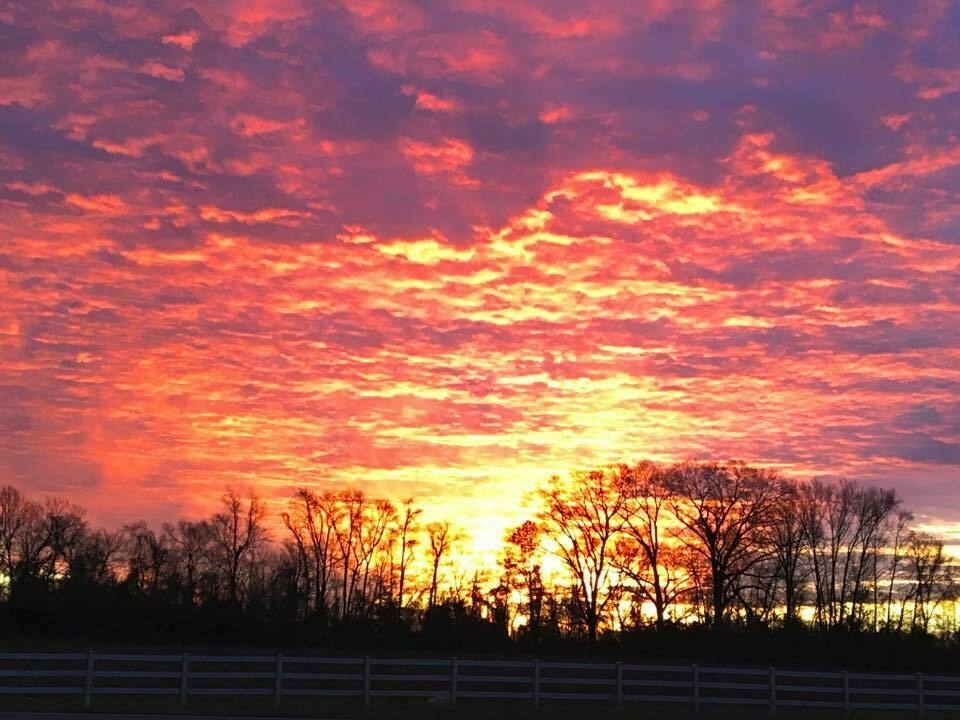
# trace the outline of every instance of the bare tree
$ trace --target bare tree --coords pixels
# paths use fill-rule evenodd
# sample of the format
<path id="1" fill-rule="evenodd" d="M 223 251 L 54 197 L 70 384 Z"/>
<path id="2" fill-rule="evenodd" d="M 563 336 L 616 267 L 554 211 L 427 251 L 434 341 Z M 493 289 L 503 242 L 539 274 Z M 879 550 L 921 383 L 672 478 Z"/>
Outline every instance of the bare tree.
<path id="1" fill-rule="evenodd" d="M 853 548 L 853 564 L 850 620 L 863 625 L 866 621 L 866 605 L 870 598 L 869 581 L 873 578 L 873 599 L 877 599 L 878 569 L 880 553 L 888 540 L 889 525 L 888 521 L 901 502 L 893 489 L 883 489 L 872 487 L 861 487 L 857 493 L 856 512 L 857 531 Z M 874 626 L 876 621 L 877 609 L 875 604 L 873 608 Z"/>
<path id="2" fill-rule="evenodd" d="M 413 498 L 409 498 L 404 501 L 402 513 L 396 531 L 399 550 L 399 560 L 397 564 L 399 575 L 397 594 L 397 605 L 401 610 L 404 606 L 407 576 L 413 556 L 413 552 L 416 545 L 419 527 L 417 521 L 423 510 L 416 507 Z"/>
<path id="3" fill-rule="evenodd" d="M 75 565 L 84 545 L 88 532 L 88 524 L 84 518 L 85 510 L 61 498 L 50 498 L 43 504 L 44 512 L 48 526 L 50 548 L 53 554 L 54 572 L 59 577 L 67 577 Z"/>
<path id="4" fill-rule="evenodd" d="M 326 616 L 330 603 L 329 595 L 332 576 L 336 571 L 334 558 L 336 548 L 337 526 L 340 516 L 337 494 L 331 491 L 318 494 L 307 489 L 298 489 L 291 504 L 291 511 L 281 514 L 284 524 L 294 537 L 304 580 L 304 609 L 322 618 Z"/>
<path id="5" fill-rule="evenodd" d="M 931 620 L 937 608 L 947 599 L 956 595 L 956 589 L 950 568 L 951 564 L 950 559 L 944 551 L 944 542 L 926 533 L 918 532 L 910 532 L 907 542 L 907 561 L 910 573 L 910 587 L 906 598 L 912 601 L 913 608 L 911 628 L 928 633 Z"/>
<path id="6" fill-rule="evenodd" d="M 317 493 L 302 488 L 297 493 L 289 511 L 281 515 L 292 537 L 290 548 L 298 568 L 297 574 L 304 597 L 303 607 L 322 617 L 330 613 L 341 620 L 353 617 L 369 617 L 380 603 L 394 602 L 395 546 L 399 537 L 404 547 L 400 554 L 401 576 L 404 582 L 416 529 L 415 520 L 420 511 L 408 501 L 402 521 L 393 503 L 384 499 L 370 499 L 362 491 L 350 489 Z"/>
<path id="7" fill-rule="evenodd" d="M 811 565 L 815 594 L 815 624 L 822 630 L 833 626 L 837 623 L 838 608 L 837 579 L 839 575 L 840 553 L 844 540 L 849 534 L 852 521 L 852 487 L 831 485 L 819 480 L 815 480 L 801 487 L 800 498 L 803 531 L 810 550 Z"/>
<path id="8" fill-rule="evenodd" d="M 124 570 L 124 550 L 126 539 L 122 531 L 110 531 L 99 529 L 86 535 L 81 552 L 71 568 L 71 577 L 80 580 L 84 580 L 94 584 L 107 585 L 117 582 Z"/>
<path id="9" fill-rule="evenodd" d="M 388 500 L 378 499 L 368 505 L 367 512 L 363 515 L 361 528 L 356 549 L 355 561 L 357 565 L 358 582 L 355 586 L 355 595 L 356 599 L 355 612 L 359 614 L 368 614 L 375 599 L 384 595 L 385 588 L 388 584 L 383 577 L 387 574 L 390 554 L 387 540 L 388 530 L 396 523 L 397 515 L 395 506 Z"/>
<path id="10" fill-rule="evenodd" d="M 501 561 L 503 571 L 501 582 L 504 588 L 503 597 L 507 600 L 514 592 L 520 596 L 520 612 L 527 618 L 526 629 L 527 634 L 536 634 L 542 628 L 543 614 L 544 586 L 542 577 L 540 551 L 542 529 L 535 522 L 528 520 L 506 534 L 504 554 Z M 512 627 L 512 619 L 509 615 L 509 606 L 507 606 L 508 613 L 506 619 L 508 628 Z"/>
<path id="11" fill-rule="evenodd" d="M 431 555 L 431 582 L 428 595 L 428 607 L 437 606 L 438 594 L 439 570 L 441 563 L 452 547 L 459 539 L 458 533 L 454 531 L 448 521 L 434 522 L 427 525 L 427 532 Z"/>
<path id="12" fill-rule="evenodd" d="M 574 474 L 571 482 L 565 482 L 555 476 L 539 487 L 537 492 L 542 508 L 539 519 L 546 535 L 552 541 L 553 549 L 570 574 L 573 584 L 571 600 L 590 641 L 594 643 L 604 613 L 613 597 L 610 573 L 615 552 L 615 539 L 623 524 L 622 512 L 626 498 L 622 477 L 617 469 L 600 469 Z"/>
<path id="13" fill-rule="evenodd" d="M 355 560 L 357 553 L 356 549 L 362 529 L 364 509 L 366 501 L 365 495 L 359 490 L 346 490 L 336 494 L 335 502 L 329 510 L 333 524 L 338 553 L 338 592 L 337 611 L 341 620 L 350 617 L 353 594 L 358 572 Z"/>
<path id="14" fill-rule="evenodd" d="M 892 523 L 892 527 L 883 534 L 887 537 L 892 537 L 886 570 L 887 575 L 886 579 L 887 587 L 883 603 L 886 615 L 884 625 L 885 629 L 890 630 L 894 629 L 893 618 L 893 610 L 894 598 L 897 584 L 904 572 L 904 559 L 905 545 L 909 537 L 908 529 L 915 516 L 908 511 L 902 510 L 895 515 Z M 874 582 L 874 602 L 879 614 L 879 575 Z M 902 628 L 903 614 L 901 611 L 896 628 L 899 632 Z M 878 547 L 874 550 L 879 554 L 884 550 Z M 875 624 L 874 630 L 878 629 Z"/>
<path id="15" fill-rule="evenodd" d="M 669 474 L 672 492 L 670 503 L 673 514 L 684 530 L 678 537 L 705 560 L 709 571 L 710 606 L 707 621 L 716 625 L 727 620 L 735 602 L 740 596 L 745 576 L 772 553 L 765 540 L 768 536 L 768 527 L 783 496 L 783 484 L 776 473 L 736 463 L 729 465 L 687 462 L 673 467 Z"/>
<path id="16" fill-rule="evenodd" d="M 860 486 L 846 479 L 834 484 L 815 480 L 801 488 L 800 498 L 804 532 L 810 549 L 816 601 L 816 623 L 822 629 L 836 627 L 853 622 L 863 622 L 863 606 L 867 596 L 867 580 L 873 575 L 877 549 L 885 544 L 884 529 L 888 527 L 887 520 L 901 503 L 894 491 Z"/>
<path id="17" fill-rule="evenodd" d="M 212 516 L 209 522 L 212 555 L 216 569 L 226 586 L 224 599 L 235 605 L 243 605 L 254 561 L 268 539 L 265 523 L 265 508 L 257 496 L 252 493 L 246 503 L 230 488 L 221 498 L 222 510 Z"/>
<path id="18" fill-rule="evenodd" d="M 192 606 L 201 599 L 201 580 L 213 561 L 211 556 L 212 533 L 208 521 L 192 521 L 181 519 L 175 524 L 167 523 L 163 525 L 162 531 L 173 552 L 174 575 L 180 601 L 183 605 Z"/>
<path id="19" fill-rule="evenodd" d="M 127 581 L 130 586 L 135 588 L 142 594 L 156 596 L 163 590 L 168 590 L 173 567 L 174 554 L 170 538 L 164 533 L 156 534 L 145 522 L 141 521 L 124 527 L 128 565 L 128 574 Z"/>
<path id="20" fill-rule="evenodd" d="M 670 519 L 668 503 L 671 494 L 663 471 L 653 463 L 642 462 L 632 467 L 622 466 L 620 470 L 622 488 L 625 496 L 621 511 L 622 522 L 620 535 L 617 540 L 611 562 L 619 574 L 629 582 L 629 590 L 634 595 L 635 615 L 644 601 L 654 606 L 656 628 L 663 629 L 667 611 L 679 598 L 684 589 L 681 567 L 677 557 L 676 547 L 664 542 L 665 523 Z"/>
<path id="21" fill-rule="evenodd" d="M 799 487 L 792 483 L 784 483 L 782 499 L 772 508 L 771 521 L 769 525 L 770 542 L 775 560 L 775 577 L 782 585 L 782 598 L 784 606 L 784 623 L 796 623 L 799 618 L 799 611 L 803 598 L 803 591 L 812 570 L 806 560 L 807 541 L 804 529 Z"/>
<path id="22" fill-rule="evenodd" d="M 26 498 L 15 488 L 7 486 L 0 490 L 0 571 L 9 578 L 11 591 L 19 584 L 35 580 L 51 582 L 55 574 L 57 555 L 53 545 L 52 527 L 42 504 Z"/>
<path id="23" fill-rule="evenodd" d="M 0 489 L 0 575 L 7 577 L 12 584 L 22 572 L 21 568 L 23 549 L 22 545 L 24 533 L 30 533 L 39 526 L 41 515 L 39 505 L 23 497 L 15 487 L 7 485 Z M 7 588 L 7 583 L 0 585 L 0 589 Z"/>

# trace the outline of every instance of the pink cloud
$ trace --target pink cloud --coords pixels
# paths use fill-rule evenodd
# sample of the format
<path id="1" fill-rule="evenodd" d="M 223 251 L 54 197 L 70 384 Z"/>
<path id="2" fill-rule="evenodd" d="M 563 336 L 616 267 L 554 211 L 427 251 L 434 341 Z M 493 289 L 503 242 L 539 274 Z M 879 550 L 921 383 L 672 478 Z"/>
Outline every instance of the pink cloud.
<path id="1" fill-rule="evenodd" d="M 140 7 L 86 0 L 6 12 L 10 43 L 0 55 L 0 459 L 0 479 L 31 489 L 66 493 L 103 521 L 166 520 L 169 513 L 207 514 L 226 484 L 255 486 L 277 509 L 298 482 L 362 480 L 379 495 L 421 494 L 423 502 L 481 529 L 510 524 L 524 512 L 501 501 L 557 470 L 640 457 L 737 456 L 800 476 L 841 473 L 894 485 L 920 511 L 953 523 L 960 437 L 957 235 L 958 94 L 949 5 L 779 2 L 736 14 L 723 2 L 459 2 L 446 5 L 349 1 L 341 7 L 290 1 Z"/>

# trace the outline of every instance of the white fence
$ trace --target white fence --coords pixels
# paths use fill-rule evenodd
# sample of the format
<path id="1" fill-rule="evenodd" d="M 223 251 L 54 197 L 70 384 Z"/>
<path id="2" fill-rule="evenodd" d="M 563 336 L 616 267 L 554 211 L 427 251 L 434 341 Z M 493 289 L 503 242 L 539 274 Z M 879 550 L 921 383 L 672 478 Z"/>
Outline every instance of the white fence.
<path id="1" fill-rule="evenodd" d="M 713 704 L 768 706 L 771 716 L 780 708 L 832 708 L 840 710 L 906 710 L 922 716 L 926 710 L 960 710 L 960 677 L 932 675 L 879 674 L 619 663 L 584 663 L 510 660 L 313 657 L 280 654 L 269 656 L 118 654 L 90 653 L 0 653 L 0 695 L 73 695 L 88 708 L 98 696 L 172 696 L 185 708 L 191 696 L 264 696 L 280 707 L 283 699 L 304 696 L 355 698 L 367 708 L 379 698 L 420 698 L 453 706 L 462 701 L 508 700 L 529 703 L 534 709 L 551 702 L 602 702 L 617 706 L 642 702 L 687 704 L 695 710 Z"/>

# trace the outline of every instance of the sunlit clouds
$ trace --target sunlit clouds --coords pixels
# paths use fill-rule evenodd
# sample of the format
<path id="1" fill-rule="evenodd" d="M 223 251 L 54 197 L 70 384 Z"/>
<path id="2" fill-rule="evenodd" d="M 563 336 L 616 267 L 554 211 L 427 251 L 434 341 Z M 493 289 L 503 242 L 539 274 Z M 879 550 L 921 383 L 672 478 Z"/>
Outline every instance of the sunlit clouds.
<path id="1" fill-rule="evenodd" d="M 5 3 L 0 17 L 0 482 L 68 496 L 106 524 L 207 514 L 225 487 L 254 488 L 279 512 L 296 487 L 351 482 L 396 500 L 414 495 L 432 517 L 454 519 L 485 543 L 525 518 L 525 493 L 550 474 L 616 461 L 735 457 L 801 477 L 837 474 L 894 487 L 928 523 L 960 521 L 960 214 L 960 7 L 954 2 L 785 2 L 739 5 L 701 0 L 645 3 L 405 2 L 24 2 Z"/>

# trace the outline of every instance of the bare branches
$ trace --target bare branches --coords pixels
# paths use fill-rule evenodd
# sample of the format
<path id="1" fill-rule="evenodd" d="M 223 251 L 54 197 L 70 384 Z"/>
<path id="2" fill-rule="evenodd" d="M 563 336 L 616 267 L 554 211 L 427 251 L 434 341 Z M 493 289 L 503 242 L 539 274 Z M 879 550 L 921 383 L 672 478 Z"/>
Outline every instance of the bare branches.
<path id="1" fill-rule="evenodd" d="M 145 607 L 164 607 L 188 618 L 194 613 L 222 613 L 227 622 L 239 622 L 250 613 L 277 623 L 300 622 L 324 633 L 371 623 L 408 631 L 437 631 L 456 617 L 539 642 L 550 635 L 568 634 L 594 641 L 603 633 L 692 621 L 708 624 L 812 624 L 821 631 L 837 628 L 924 632 L 946 628 L 944 604 L 958 595 L 944 541 L 915 529 L 895 492 L 846 481 L 791 482 L 772 471 L 735 462 L 687 462 L 667 467 L 643 462 L 578 472 L 567 478 L 552 477 L 535 492 L 540 512 L 504 535 L 499 584 L 489 583 L 489 567 L 467 567 L 455 549 L 464 538 L 448 518 L 422 524 L 422 511 L 410 498 L 400 505 L 368 496 L 354 487 L 297 490 L 280 518 L 285 529 L 281 544 L 271 544 L 267 529 L 272 519 L 260 498 L 226 491 L 216 512 L 202 520 L 181 520 L 156 530 L 139 521 L 115 532 L 89 528 L 82 510 L 61 499 L 33 501 L 11 487 L 0 488 L 0 588 L 7 599 L 27 607 L 63 589 L 93 588 Z"/>
<path id="2" fill-rule="evenodd" d="M 439 570 L 442 562 L 449 554 L 452 548 L 462 539 L 462 535 L 451 527 L 449 521 L 431 523 L 426 527 L 431 555 L 431 579 L 428 597 L 428 607 L 436 607 L 438 600 L 438 592 Z"/>
<path id="3" fill-rule="evenodd" d="M 619 470 L 625 498 L 621 512 L 623 521 L 620 535 L 617 539 L 612 562 L 626 589 L 634 595 L 635 611 L 632 616 L 636 619 L 644 602 L 652 603 L 656 617 L 656 627 L 663 628 L 669 610 L 685 591 L 685 579 L 676 543 L 669 543 L 669 502 L 672 496 L 666 473 L 651 462 L 643 462 L 631 467 L 621 466 Z"/>
<path id="4" fill-rule="evenodd" d="M 707 616 L 708 623 L 720 623 L 726 621 L 742 590 L 742 584 L 752 569 L 771 555 L 768 528 L 785 493 L 783 483 L 775 473 L 738 463 L 727 465 L 712 463 L 684 463 L 671 469 L 668 474 L 672 494 L 669 502 L 673 515 L 685 531 L 678 536 L 682 542 L 705 561 L 709 572 L 710 600 Z"/>
<path id="5" fill-rule="evenodd" d="M 268 535 L 265 523 L 265 507 L 256 495 L 251 494 L 246 503 L 230 489 L 221 498 L 222 510 L 210 517 L 209 530 L 213 562 L 226 586 L 226 600 L 237 607 L 244 602 L 248 588 L 246 584 L 252 570 L 252 566 L 268 539 Z"/>
<path id="6" fill-rule="evenodd" d="M 573 605 L 588 639 L 595 642 L 603 615 L 614 596 L 610 576 L 615 548 L 615 537 L 624 524 L 622 511 L 626 502 L 625 481 L 618 471 L 601 469 L 573 475 L 572 482 L 566 483 L 556 476 L 539 488 L 538 495 L 543 507 L 539 520 L 552 542 L 554 552 L 566 567 L 574 584 L 572 596 Z"/>

